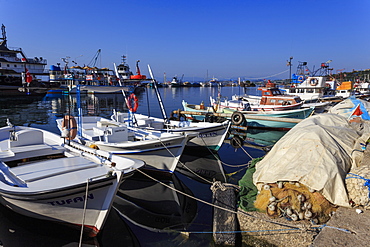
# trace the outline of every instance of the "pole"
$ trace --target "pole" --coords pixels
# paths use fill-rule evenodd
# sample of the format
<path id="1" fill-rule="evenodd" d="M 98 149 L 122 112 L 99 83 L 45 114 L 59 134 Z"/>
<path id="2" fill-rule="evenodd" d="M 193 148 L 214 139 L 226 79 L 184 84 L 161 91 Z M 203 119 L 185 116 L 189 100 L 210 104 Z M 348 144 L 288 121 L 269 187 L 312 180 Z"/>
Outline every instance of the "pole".
<path id="1" fill-rule="evenodd" d="M 292 76 L 291 72 L 291 68 L 292 64 L 291 61 L 293 58 L 291 55 L 289 62 L 289 68 L 290 66 L 289 73 L 289 83 L 290 85 L 292 83 L 291 74 Z"/>
<path id="2" fill-rule="evenodd" d="M 159 92 L 157 87 L 156 80 L 155 80 L 150 66 L 148 63 L 148 68 L 150 75 L 152 79 L 152 83 L 153 83 L 157 98 L 158 98 L 158 100 L 162 114 L 163 118 L 165 122 L 166 123 L 167 123 L 169 119 L 167 117 L 163 103 Z"/>

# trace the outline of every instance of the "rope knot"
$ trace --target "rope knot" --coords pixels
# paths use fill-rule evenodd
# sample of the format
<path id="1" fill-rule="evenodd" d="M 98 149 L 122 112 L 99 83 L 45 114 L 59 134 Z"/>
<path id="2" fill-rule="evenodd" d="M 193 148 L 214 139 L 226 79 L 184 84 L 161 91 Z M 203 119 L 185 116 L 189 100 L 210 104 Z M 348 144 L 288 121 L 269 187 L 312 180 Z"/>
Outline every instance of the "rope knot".
<path id="1" fill-rule="evenodd" d="M 219 181 L 214 181 L 210 188 L 213 193 L 215 193 L 218 189 L 222 189 L 220 190 L 224 191 L 226 190 L 226 186 L 225 188 L 224 184 Z"/>

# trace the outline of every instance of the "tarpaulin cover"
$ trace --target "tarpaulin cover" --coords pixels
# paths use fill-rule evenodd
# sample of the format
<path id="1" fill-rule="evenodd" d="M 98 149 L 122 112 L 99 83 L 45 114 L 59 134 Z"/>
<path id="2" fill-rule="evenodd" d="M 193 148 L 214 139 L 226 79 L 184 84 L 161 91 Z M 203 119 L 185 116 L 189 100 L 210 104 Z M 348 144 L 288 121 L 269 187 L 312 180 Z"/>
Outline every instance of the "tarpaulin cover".
<path id="1" fill-rule="evenodd" d="M 358 99 L 352 96 L 340 102 L 331 108 L 331 109 L 327 112 L 341 115 L 345 117 L 350 118 L 353 113 L 354 115 L 356 107 L 360 107 L 358 108 L 360 109 L 362 114 L 360 115 L 362 119 L 366 120 L 370 120 L 369 111 L 370 113 L 370 103 L 364 100 Z"/>
<path id="2" fill-rule="evenodd" d="M 253 176 L 253 182 L 260 191 L 262 185 L 266 183 L 275 183 L 279 181 L 291 181 L 299 182 L 311 189 L 321 192 L 326 199 L 335 205 L 349 207 L 348 199 L 344 180 L 351 167 L 352 161 L 351 156 L 357 140 L 362 134 L 361 126 L 357 124 L 352 124 L 348 122 L 347 118 L 337 114 L 320 114 L 306 119 L 299 123 L 287 133 L 284 137 L 280 139 L 262 161 L 256 163 L 256 170 Z"/>

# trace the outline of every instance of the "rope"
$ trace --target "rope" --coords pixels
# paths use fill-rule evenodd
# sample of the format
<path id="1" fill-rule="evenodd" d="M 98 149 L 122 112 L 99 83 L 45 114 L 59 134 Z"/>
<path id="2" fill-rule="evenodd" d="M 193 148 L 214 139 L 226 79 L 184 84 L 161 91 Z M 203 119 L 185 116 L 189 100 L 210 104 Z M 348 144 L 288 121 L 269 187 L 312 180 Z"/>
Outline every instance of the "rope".
<path id="1" fill-rule="evenodd" d="M 85 220 L 86 212 L 88 197 L 89 183 L 89 179 L 88 179 L 86 184 L 85 197 L 83 212 L 82 222 L 81 227 L 80 238 L 79 243 L 79 247 L 83 246 L 82 245 L 82 241 L 84 225 Z"/>
<path id="2" fill-rule="evenodd" d="M 200 137 L 205 145 L 205 146 L 208 150 L 213 156 L 216 159 L 222 163 L 220 164 L 226 165 L 224 166 L 235 167 L 243 167 L 248 166 L 250 165 L 249 161 L 247 164 L 235 165 L 228 164 L 219 159 L 219 156 L 218 158 L 212 150 L 211 151 L 207 144 L 203 138 L 204 137 Z M 252 157 L 248 154 L 251 159 L 253 159 L 253 157 Z"/>
<path id="3" fill-rule="evenodd" d="M 218 189 L 222 189 L 220 190 L 224 191 L 226 190 L 226 188 L 223 183 L 220 182 L 220 181 L 216 181 L 212 184 L 211 188 L 210 188 L 213 193 L 215 193 Z"/>
<path id="4" fill-rule="evenodd" d="M 181 191 L 171 187 L 168 185 L 152 177 L 139 169 L 134 169 L 150 179 L 176 192 L 195 200 L 216 208 L 236 214 L 241 214 L 257 219 L 270 223 L 286 227 L 290 227 L 290 229 L 277 229 L 267 230 L 245 231 L 236 231 L 214 232 L 201 232 L 191 231 L 187 232 L 183 231 L 169 230 L 169 232 L 177 232 L 182 234 L 197 233 L 201 234 L 212 233 L 238 233 L 255 232 L 278 231 L 298 230 L 305 231 L 311 231 L 317 229 L 321 230 L 322 228 L 327 227 L 343 231 L 349 233 L 353 233 L 346 229 L 328 226 L 326 224 L 318 226 L 310 226 L 308 229 L 307 226 L 301 225 L 296 226 L 294 225 L 280 223 L 265 219 L 262 219 L 247 213 L 243 211 L 234 211 L 214 204 L 195 197 L 187 194 Z M 218 188 L 219 184 L 217 180 L 211 188 Z M 223 184 L 220 188 L 225 186 Z"/>
<path id="5" fill-rule="evenodd" d="M 324 224 L 319 227 L 317 228 L 322 229 L 325 227 L 334 229 L 342 231 L 347 233 L 351 233 L 352 234 L 353 232 L 347 229 L 340 228 L 326 225 L 327 224 Z"/>
<path id="6" fill-rule="evenodd" d="M 273 75 L 263 77 L 255 78 L 244 78 L 247 79 L 261 79 L 270 78 L 284 73 L 290 70 L 288 69 L 286 70 Z"/>
<path id="7" fill-rule="evenodd" d="M 168 149 L 166 145 L 165 146 L 161 139 L 158 140 L 161 142 L 161 143 L 172 156 L 176 159 L 177 159 L 178 163 L 179 163 L 183 166 L 190 172 L 194 175 L 196 176 L 207 183 L 213 184 L 211 183 L 213 182 L 211 182 L 198 174 L 193 171 L 182 162 L 181 162 L 179 158 L 178 158 Z"/>
<path id="8" fill-rule="evenodd" d="M 258 219 L 260 219 L 260 218 L 254 216 L 242 211 L 234 211 L 230 209 L 224 208 L 220 206 L 214 204 L 195 197 L 187 194 L 181 191 L 171 187 L 168 185 L 152 177 L 139 169 L 136 169 L 136 171 L 140 172 L 140 173 L 158 183 L 176 192 L 195 200 L 210 206 L 229 212 L 235 214 L 242 214 Z M 283 224 L 267 220 L 263 219 L 261 219 L 267 222 L 273 223 L 274 224 L 283 225 Z M 295 226 L 291 226 L 287 224 L 284 225 L 286 226 L 294 228 L 298 228 Z"/>

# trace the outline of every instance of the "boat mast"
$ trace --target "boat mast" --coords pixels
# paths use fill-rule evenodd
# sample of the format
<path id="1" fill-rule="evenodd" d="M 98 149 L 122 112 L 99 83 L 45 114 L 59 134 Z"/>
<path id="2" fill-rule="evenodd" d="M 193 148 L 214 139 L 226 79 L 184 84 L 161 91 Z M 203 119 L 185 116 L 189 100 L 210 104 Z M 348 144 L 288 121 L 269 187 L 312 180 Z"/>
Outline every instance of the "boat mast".
<path id="1" fill-rule="evenodd" d="M 158 100 L 161 110 L 163 118 L 166 124 L 167 122 L 168 124 L 168 120 L 163 103 L 159 92 L 157 87 L 156 80 L 155 80 L 150 66 L 148 63 L 148 68 L 150 75 L 152 79 L 153 84 Z"/>

